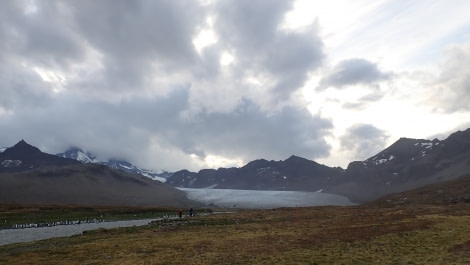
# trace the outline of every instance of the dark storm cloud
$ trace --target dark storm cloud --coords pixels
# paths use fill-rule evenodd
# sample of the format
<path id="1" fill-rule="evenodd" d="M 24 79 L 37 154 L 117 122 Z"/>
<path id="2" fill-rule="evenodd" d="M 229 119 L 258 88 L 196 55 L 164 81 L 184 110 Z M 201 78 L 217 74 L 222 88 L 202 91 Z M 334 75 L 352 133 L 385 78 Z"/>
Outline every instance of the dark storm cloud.
<path id="1" fill-rule="evenodd" d="M 101 83 L 102 89 L 117 90 L 132 90 L 137 91 L 141 90 L 147 85 L 146 81 L 156 72 L 163 75 L 176 71 L 192 70 L 197 55 L 192 44 L 192 39 L 196 32 L 197 27 L 204 17 L 204 10 L 199 7 L 196 1 L 72 1 L 77 29 L 90 45 L 103 56 L 104 67 L 97 80 L 93 80 Z M 79 85 L 87 88 L 87 81 Z M 96 82 L 90 85 L 95 86 Z"/>
<path id="2" fill-rule="evenodd" d="M 364 59 L 356 59 L 352 59 L 344 60 L 335 65 L 329 74 L 320 81 L 320 84 L 317 89 L 325 89 L 328 87 L 332 87 L 341 88 L 345 86 L 352 85 L 360 84 L 367 85 L 372 85 L 379 81 L 386 80 L 390 78 L 390 74 L 381 72 L 376 64 L 373 63 Z"/>
<path id="3" fill-rule="evenodd" d="M 278 112 L 268 116 L 255 104 L 246 99 L 233 113 L 202 113 L 195 122 L 185 126 L 190 130 L 178 138 L 188 137 L 194 133 L 193 149 L 205 149 L 210 153 L 234 157 L 242 155 L 246 159 L 254 159 L 262 157 L 273 159 L 284 159 L 291 154 L 296 154 L 308 157 L 320 157 L 328 155 L 329 147 L 323 137 L 328 134 L 333 125 L 329 121 L 313 116 L 305 109 L 293 107 L 287 107 Z"/>
<path id="4" fill-rule="evenodd" d="M 246 161 L 260 158 L 273 159 L 285 159 L 292 154 L 310 158 L 327 156 L 330 149 L 324 138 L 332 127 L 331 122 L 313 116 L 304 108 L 287 107 L 278 112 L 268 116 L 252 102 L 245 100 L 233 113 L 200 113 L 198 117 L 190 120 L 183 118 L 180 114 L 186 109 L 188 102 L 188 88 L 178 88 L 166 98 L 154 99 L 139 99 L 123 102 L 119 105 L 99 103 L 77 104 L 69 99 L 64 99 L 49 109 L 43 109 L 33 113 L 26 111 L 1 121 L 0 126 L 5 129 L 4 133 L 10 137 L 3 138 L 13 144 L 21 137 L 50 152 L 58 152 L 73 144 L 93 152 L 100 158 L 124 158 L 146 167 L 150 167 L 141 161 L 148 161 L 150 155 L 154 168 L 160 166 L 173 170 L 185 168 L 195 169 L 189 155 L 194 154 L 202 158 L 208 155 L 242 158 Z M 165 150 L 152 149 L 152 137 L 162 142 L 156 144 L 182 152 L 172 164 L 159 165 L 158 161 L 164 161 L 168 155 Z M 21 123 L 16 123 L 14 119 L 22 119 Z"/>
<path id="5" fill-rule="evenodd" d="M 130 131 L 120 130 L 120 121 L 128 121 L 126 128 L 137 128 L 164 140 L 165 144 L 182 151 L 186 154 L 194 154 L 202 158 L 208 155 L 214 155 L 230 157 L 240 157 L 247 161 L 263 157 L 270 159 L 284 159 L 293 154 L 301 155 L 307 157 L 320 157 L 328 155 L 329 147 L 323 138 L 332 126 L 330 122 L 311 115 L 307 110 L 293 107 L 288 107 L 275 114 L 268 116 L 263 112 L 252 102 L 246 100 L 232 113 L 201 113 L 189 120 L 181 116 L 187 105 L 188 95 L 183 88 L 179 93 L 174 93 L 165 100 L 140 100 L 136 102 L 127 102 L 117 106 L 108 105 L 104 111 L 109 112 L 102 117 L 121 117 L 113 122 L 108 121 L 112 126 L 106 131 L 115 131 L 115 139 L 132 139 Z M 122 140 L 123 144 L 131 145 L 135 143 Z M 190 160 L 184 162 L 190 165 Z M 159 157 L 165 154 L 158 154 Z"/>
<path id="6" fill-rule="evenodd" d="M 350 154 L 350 157 L 365 159 L 373 155 L 383 149 L 386 145 L 386 141 L 389 137 L 386 132 L 370 124 L 357 124 L 347 129 L 346 133 L 340 137 L 341 149 Z"/>
<path id="7" fill-rule="evenodd" d="M 4 1 L 0 12 L 2 15 L 0 19 L 2 27 L 0 27 L 3 45 L 0 58 L 7 58 L 11 60 L 21 60 L 23 56 L 30 62 L 40 66 L 54 66 L 67 68 L 71 61 L 80 60 L 83 53 L 83 48 L 80 44 L 78 37 L 71 31 L 67 13 L 59 2 L 51 1 L 37 1 L 37 11 L 28 11 L 28 2 L 24 1 Z"/>

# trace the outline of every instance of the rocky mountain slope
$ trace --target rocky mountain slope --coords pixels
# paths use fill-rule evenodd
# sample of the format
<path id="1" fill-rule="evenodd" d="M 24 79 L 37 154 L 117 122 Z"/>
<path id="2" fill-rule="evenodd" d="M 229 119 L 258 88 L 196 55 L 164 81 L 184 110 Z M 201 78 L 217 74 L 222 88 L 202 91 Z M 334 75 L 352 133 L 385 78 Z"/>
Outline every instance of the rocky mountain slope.
<path id="1" fill-rule="evenodd" d="M 6 148 L 3 152 L 0 153 L 0 172 L 14 172 L 33 169 L 40 168 L 52 165 L 57 166 L 76 165 L 81 164 L 77 161 L 72 159 L 68 159 L 60 158 L 56 156 L 48 154 L 42 152 L 37 148 L 28 144 L 23 140 L 22 140 L 14 146 L 10 148 Z"/>
<path id="2" fill-rule="evenodd" d="M 72 147 L 62 153 L 56 154 L 56 156 L 73 159 L 79 161 L 83 163 L 93 163 L 102 164 L 114 169 L 125 171 L 125 172 L 139 174 L 146 177 L 163 182 L 173 174 L 165 171 L 158 173 L 151 170 L 143 169 L 136 166 L 129 162 L 121 160 L 111 159 L 107 161 L 99 161 L 92 153 L 83 151 L 83 150 L 77 147 Z"/>
<path id="3" fill-rule="evenodd" d="M 173 187 L 260 190 L 313 191 L 321 191 L 345 196 L 357 203 L 361 203 L 373 200 L 388 194 L 397 193 L 431 184 L 453 179 L 463 175 L 470 174 L 470 129 L 451 134 L 446 140 L 430 140 L 402 138 L 381 152 L 363 161 L 357 161 L 350 163 L 346 169 L 328 167 L 300 157 L 293 156 L 283 161 L 269 161 L 262 159 L 253 161 L 240 168 L 205 169 L 198 172 L 183 170 L 174 173 L 166 182 Z M 41 151 L 31 149 L 27 157 L 19 159 L 12 150 L 6 149 L 0 156 L 0 172 L 14 172 L 20 170 L 39 168 L 48 165 L 49 161 L 55 160 L 50 155 L 39 160 L 33 159 L 34 155 Z M 115 161 L 114 166 L 118 165 L 123 168 L 132 169 L 132 164 Z M 68 165 L 79 163 L 75 160 L 70 159 L 59 161 Z M 26 148 L 23 140 L 15 148 Z M 95 162 L 93 157 L 89 154 L 86 162 Z M 85 158 L 77 155 L 74 159 Z"/>
<path id="4" fill-rule="evenodd" d="M 44 153 L 22 140 L 14 146 L 0 153 L 0 203 L 60 204 L 89 205 L 143 206 L 193 206 L 198 204 L 187 199 L 185 193 L 161 182 L 155 181 L 143 176 L 112 169 L 104 165 L 94 164 L 83 164 L 78 161 Z"/>
<path id="5" fill-rule="evenodd" d="M 259 190 L 280 190 L 303 191 L 318 191 L 329 185 L 330 179 L 334 177 L 339 177 L 344 171 L 340 168 L 331 168 L 303 158 L 295 156 L 293 156 L 283 161 L 269 161 L 262 159 L 253 161 L 240 168 L 221 168 L 216 170 L 210 169 L 201 170 L 197 173 L 184 170 L 176 172 L 166 182 L 174 187 L 193 188 L 209 188 Z"/>
<path id="6" fill-rule="evenodd" d="M 429 140 L 402 138 L 384 150 L 364 161 L 351 162 L 346 169 L 328 167 L 309 160 L 294 156 L 284 161 L 255 160 L 240 168 L 221 168 L 217 170 L 204 169 L 198 172 L 191 172 L 184 170 L 176 172 L 166 182 L 172 186 L 190 188 L 215 188 L 277 190 L 321 191 L 343 195 L 356 202 L 363 202 L 372 200 L 388 194 L 416 188 L 429 184 L 452 179 L 462 175 L 470 173 L 470 129 L 454 133 L 444 140 Z"/>
<path id="7" fill-rule="evenodd" d="M 470 173 L 470 128 L 465 131 L 461 131 L 451 134 L 447 139 L 440 141 L 436 139 L 431 141 L 416 139 L 402 138 L 378 154 L 364 161 L 350 163 L 342 176 L 333 180 L 328 192 L 341 194 L 357 201 L 367 201 L 384 195 L 408 190 L 443 181 L 454 179 L 460 176 Z"/>

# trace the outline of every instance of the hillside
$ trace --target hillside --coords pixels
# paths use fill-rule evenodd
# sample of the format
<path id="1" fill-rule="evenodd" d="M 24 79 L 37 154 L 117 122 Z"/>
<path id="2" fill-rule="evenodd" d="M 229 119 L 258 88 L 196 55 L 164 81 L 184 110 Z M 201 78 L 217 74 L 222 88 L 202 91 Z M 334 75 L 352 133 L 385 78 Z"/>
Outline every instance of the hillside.
<path id="1" fill-rule="evenodd" d="M 436 139 L 432 140 L 402 138 L 376 155 L 364 161 L 359 161 L 350 163 L 342 176 L 333 180 L 331 186 L 325 191 L 344 195 L 356 201 L 363 202 L 373 200 L 388 194 L 396 193 L 456 178 L 470 173 L 470 129 L 451 134 L 447 139 L 440 141 Z"/>
<path id="2" fill-rule="evenodd" d="M 68 159 L 60 158 L 56 156 L 41 152 L 39 149 L 27 143 L 23 140 L 22 140 L 12 147 L 6 149 L 0 153 L 0 173 L 5 172 L 16 172 L 35 169 L 53 165 L 54 166 L 78 165 L 81 163 L 72 159 Z"/>
<path id="3" fill-rule="evenodd" d="M 102 165 L 88 164 L 84 165 L 64 166 L 51 166 L 29 171 L 0 174 L 0 202 L 7 203 L 46 204 L 99 205 L 136 206 L 187 206 L 196 204 L 186 199 L 185 193 L 162 183 L 137 175 L 111 169 Z"/>
<path id="4" fill-rule="evenodd" d="M 372 206 L 388 207 L 422 205 L 438 205 L 461 204 L 468 204 L 470 207 L 470 175 L 465 175 L 452 180 L 431 184 L 411 190 L 389 195 L 367 204 L 367 205 Z"/>
<path id="5" fill-rule="evenodd" d="M 22 140 L 14 146 L 0 153 L 1 166 L 0 171 L 0 203 L 54 204 L 93 205 L 136 206 L 193 206 L 198 204 L 187 199 L 185 193 L 163 183 L 139 175 L 112 169 L 106 166 L 97 164 L 84 164 L 72 159 L 62 158 L 44 153 Z"/>

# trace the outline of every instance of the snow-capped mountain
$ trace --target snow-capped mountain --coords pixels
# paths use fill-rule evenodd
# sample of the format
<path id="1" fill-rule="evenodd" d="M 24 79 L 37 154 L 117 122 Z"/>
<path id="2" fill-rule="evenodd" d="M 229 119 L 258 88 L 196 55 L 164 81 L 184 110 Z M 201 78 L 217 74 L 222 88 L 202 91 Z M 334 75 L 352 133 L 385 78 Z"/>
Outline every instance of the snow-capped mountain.
<path id="1" fill-rule="evenodd" d="M 0 203 L 28 204 L 81 205 L 151 206 L 166 206 L 185 207 L 199 204 L 188 200 L 185 193 L 166 184 L 138 175 L 112 169 L 108 166 L 92 163 L 82 163 L 76 160 L 45 153 L 22 140 L 20 142 L 0 153 Z"/>
<path id="2" fill-rule="evenodd" d="M 0 147 L 0 153 L 4 152 L 7 148 L 8 147 Z"/>
<path id="3" fill-rule="evenodd" d="M 71 147 L 66 151 L 62 153 L 56 154 L 57 156 L 61 157 L 74 159 L 79 161 L 83 163 L 97 163 L 101 162 L 97 160 L 95 156 L 88 152 L 86 152 L 81 149 L 77 147 Z"/>
<path id="4" fill-rule="evenodd" d="M 173 173 L 163 171 L 159 173 L 149 170 L 139 168 L 132 164 L 126 161 L 120 160 L 111 159 L 107 161 L 101 161 L 97 160 L 95 156 L 91 153 L 83 150 L 77 147 L 72 147 L 63 153 L 55 154 L 60 157 L 75 159 L 83 163 L 93 163 L 102 164 L 114 169 L 116 169 L 131 173 L 136 173 L 154 180 L 157 180 L 161 182 L 165 182 Z"/>

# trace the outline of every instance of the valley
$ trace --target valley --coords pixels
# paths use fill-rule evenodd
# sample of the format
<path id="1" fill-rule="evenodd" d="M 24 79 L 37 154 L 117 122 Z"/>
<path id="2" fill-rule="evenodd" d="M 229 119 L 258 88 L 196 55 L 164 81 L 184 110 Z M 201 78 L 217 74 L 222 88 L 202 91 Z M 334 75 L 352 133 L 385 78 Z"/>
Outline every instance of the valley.
<path id="1" fill-rule="evenodd" d="M 73 236 L 0 246 L 0 264 L 182 264 L 411 264 L 466 264 L 470 262 L 470 207 L 467 198 L 470 193 L 470 175 L 454 180 L 388 196 L 366 204 L 354 206 L 294 207 L 270 209 L 211 209 L 216 214 L 159 220 L 143 226 L 114 229 L 100 229 Z M 69 208 L 48 206 L 45 210 L 53 216 L 62 211 L 74 213 L 114 213 L 125 216 L 134 215 L 160 214 L 159 210 L 150 208 Z M 32 218 L 41 207 L 24 207 L 2 206 L 2 219 L 8 211 L 21 213 Z M 159 209 L 175 213 L 176 208 Z M 195 209 L 197 213 L 210 209 Z"/>
<path id="2" fill-rule="evenodd" d="M 145 226 L 116 229 L 101 229 L 70 237 L 0 246 L 0 263 L 5 264 L 465 264 L 470 262 L 469 250 L 470 246 L 470 210 L 466 204 L 459 203 L 450 205 L 403 205 L 395 207 L 378 207 L 376 205 L 335 207 L 282 208 L 269 210 L 237 210 L 226 213 L 197 217 L 158 221 Z"/>

